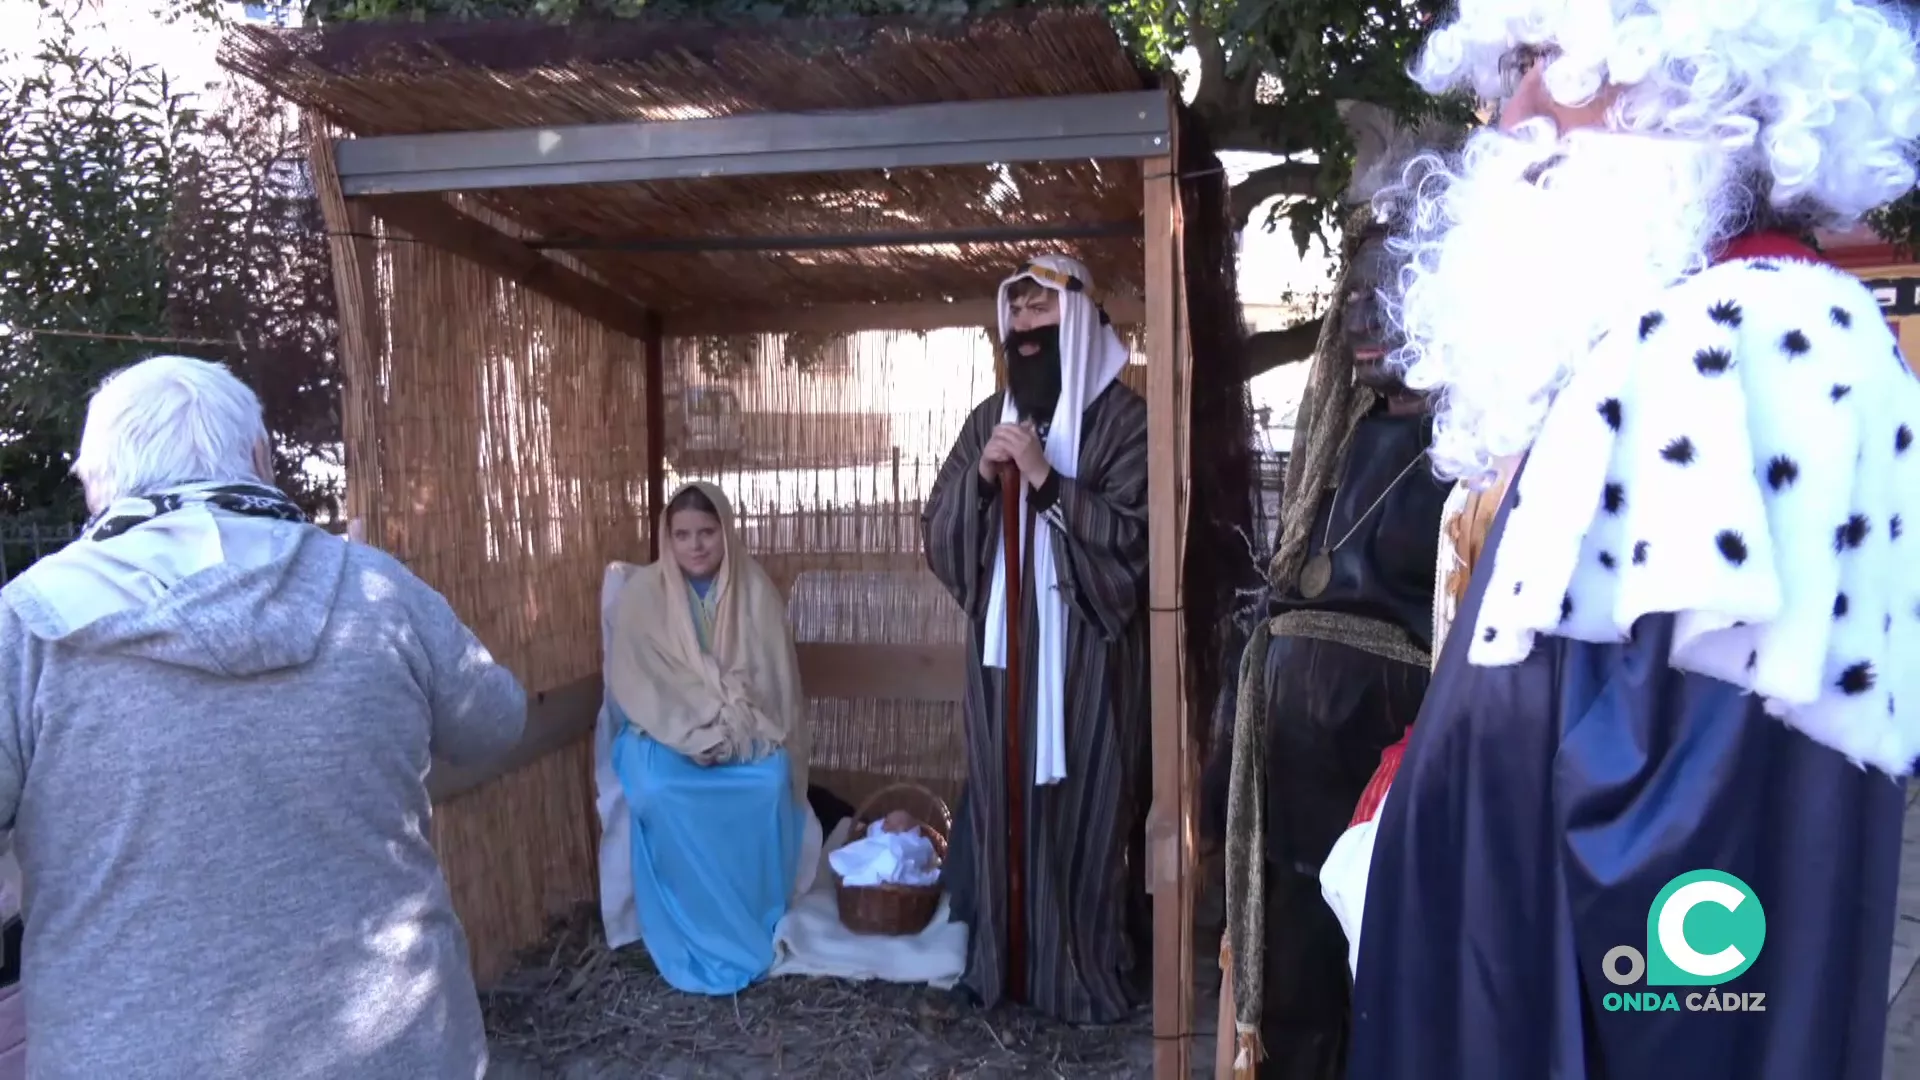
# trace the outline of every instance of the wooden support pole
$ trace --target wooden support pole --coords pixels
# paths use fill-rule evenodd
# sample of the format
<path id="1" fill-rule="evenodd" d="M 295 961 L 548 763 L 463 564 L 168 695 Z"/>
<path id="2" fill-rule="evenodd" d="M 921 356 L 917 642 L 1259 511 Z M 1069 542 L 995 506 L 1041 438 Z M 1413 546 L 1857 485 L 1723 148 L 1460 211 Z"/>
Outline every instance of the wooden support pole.
<path id="1" fill-rule="evenodd" d="M 704 309 L 666 314 L 665 332 L 670 336 L 719 336 L 765 333 L 793 333 L 840 334 L 864 331 L 928 331 L 979 326 L 986 328 L 990 342 L 999 342 L 997 297 L 979 299 L 880 303 L 848 303 L 785 307 Z M 1122 294 L 1107 297 L 1102 304 L 1115 326 L 1136 326 L 1143 321 L 1143 303 L 1138 295 Z"/>
<path id="2" fill-rule="evenodd" d="M 645 363 L 645 418 L 648 462 L 647 495 L 649 558 L 656 561 L 660 555 L 659 521 L 664 510 L 666 465 L 666 368 L 662 328 L 658 317 L 649 316 L 643 329 L 642 341 Z"/>
<path id="3" fill-rule="evenodd" d="M 1149 437 L 1150 644 L 1153 795 L 1148 822 L 1148 883 L 1153 895 L 1153 977 L 1154 1077 L 1158 1080 L 1185 1080 L 1189 1075 L 1193 1025 L 1194 919 L 1194 860 L 1191 830 L 1191 775 L 1186 712 L 1180 574 L 1184 536 L 1187 414 L 1183 389 L 1188 379 L 1188 354 L 1182 316 L 1175 157 L 1144 161 L 1147 390 Z"/>
<path id="4" fill-rule="evenodd" d="M 345 506 L 355 540 L 385 547 L 391 545 L 379 495 L 380 478 L 377 424 L 372 403 L 378 400 L 378 354 L 373 331 L 381 319 L 372 216 L 343 197 L 333 152 L 335 134 L 324 119 L 311 112 L 303 117 L 310 168 L 328 237 L 336 302 L 341 368 L 341 414 L 346 485 Z"/>

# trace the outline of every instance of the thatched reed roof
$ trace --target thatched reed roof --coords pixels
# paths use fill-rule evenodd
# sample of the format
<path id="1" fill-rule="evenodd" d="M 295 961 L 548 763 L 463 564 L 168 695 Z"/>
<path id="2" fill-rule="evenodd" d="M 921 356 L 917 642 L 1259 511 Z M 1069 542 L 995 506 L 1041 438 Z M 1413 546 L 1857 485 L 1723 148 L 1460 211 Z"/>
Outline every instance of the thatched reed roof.
<path id="1" fill-rule="evenodd" d="M 567 27 L 483 23 L 351 25 L 320 31 L 239 27 L 222 48 L 222 64 L 358 135 L 408 134 L 925 104 L 1132 91 L 1150 85 L 1101 13 L 1091 10 L 1027 11 L 960 21 L 900 20 L 777 21 L 730 27 L 637 23 Z M 1065 249 L 1087 261 L 1101 288 L 1139 293 L 1142 255 L 1137 238 L 1113 238 L 773 251 L 661 252 L 605 250 L 610 245 L 720 237 L 784 237 L 1133 222 L 1142 213 L 1141 171 L 1134 161 L 1106 161 L 999 167 L 934 168 L 498 189 L 476 196 L 485 207 L 511 220 L 529 240 L 558 242 L 610 284 L 663 311 L 717 307 L 980 298 L 1018 261 L 1042 249 Z"/>

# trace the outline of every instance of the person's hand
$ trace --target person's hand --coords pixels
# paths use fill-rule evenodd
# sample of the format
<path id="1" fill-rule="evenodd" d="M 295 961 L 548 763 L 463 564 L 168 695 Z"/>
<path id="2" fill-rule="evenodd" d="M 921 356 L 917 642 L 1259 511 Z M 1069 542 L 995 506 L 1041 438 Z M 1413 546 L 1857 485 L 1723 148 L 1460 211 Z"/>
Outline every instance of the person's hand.
<path id="1" fill-rule="evenodd" d="M 1015 424 L 1002 424 L 995 430 L 994 439 L 1003 441 L 1008 456 L 1019 470 L 1025 481 L 1037 490 L 1051 474 L 1052 470 L 1044 455 L 1044 448 L 1032 427 L 1025 423 Z"/>
<path id="2" fill-rule="evenodd" d="M 1002 430 L 1012 425 L 1002 425 L 995 429 L 982 451 L 978 469 L 981 478 L 988 483 L 997 483 L 1001 478 L 1002 470 L 1013 461 L 1012 452 L 1007 439 L 1003 437 Z"/>

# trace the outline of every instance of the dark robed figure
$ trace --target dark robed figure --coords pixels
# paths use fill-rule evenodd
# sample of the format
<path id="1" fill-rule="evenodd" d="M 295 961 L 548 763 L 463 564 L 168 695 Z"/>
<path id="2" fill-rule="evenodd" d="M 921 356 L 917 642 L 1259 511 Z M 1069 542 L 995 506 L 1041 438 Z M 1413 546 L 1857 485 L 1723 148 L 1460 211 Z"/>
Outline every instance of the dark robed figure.
<path id="1" fill-rule="evenodd" d="M 1441 510 L 1447 493 L 1426 465 L 1428 424 L 1422 402 L 1380 363 L 1386 352 L 1375 291 L 1386 275 L 1383 228 L 1356 230 L 1357 245 L 1303 402 L 1267 600 L 1267 624 L 1253 637 L 1232 737 L 1217 745 L 1203 781 L 1202 828 L 1210 839 L 1227 841 L 1232 987 L 1239 1028 L 1236 1076 L 1289 1080 L 1335 1080 L 1344 1074 L 1348 1031 L 1348 942 L 1322 895 L 1319 867 L 1346 827 L 1382 755 L 1414 720 L 1428 681 L 1433 587 Z M 1257 886 L 1247 860 L 1264 861 Z"/>
<path id="2" fill-rule="evenodd" d="M 972 928 L 965 987 L 991 1006 L 1024 982 L 1026 1003 L 1065 1021 L 1106 1023 L 1125 1018 L 1140 998 L 1145 900 L 1140 848 L 1148 790 L 1147 669 L 1145 587 L 1148 566 L 1146 408 L 1118 379 L 1128 352 L 1092 298 L 1086 269 L 1069 258 L 1048 255 L 1027 265 L 1001 288 L 1000 309 L 1009 390 L 975 407 L 942 470 L 924 512 L 928 564 L 970 617 L 974 655 L 965 697 L 968 782 L 946 873 L 955 918 Z M 1015 664 L 1021 697 L 1010 716 L 1006 694 L 1007 630 L 1002 501 L 1004 485 L 1016 485 L 1022 501 Z M 1019 850 L 1021 910 L 1011 911 L 1011 852 Z M 1026 962 L 1016 978 L 1010 969 L 1017 944 Z M 1010 725 L 1017 744 L 1017 764 L 1006 753 Z"/>
<path id="3" fill-rule="evenodd" d="M 1798 240 L 1818 228 L 1842 228 L 1914 187 L 1920 104 L 1914 41 L 1902 15 L 1869 0 L 1673 0 L 1544 8 L 1518 0 L 1463 0 L 1458 20 L 1437 30 L 1415 75 L 1432 92 L 1470 85 L 1498 101 L 1500 128 L 1476 133 L 1457 162 L 1426 160 L 1407 179 L 1416 208 L 1396 245 L 1409 261 L 1389 305 L 1405 335 L 1404 378 L 1435 400 L 1434 464 L 1443 475 L 1483 485 L 1518 459 L 1378 821 L 1358 940 L 1352 1080 L 1879 1080 L 1907 776 L 1920 744 L 1920 391 L 1869 290 Z"/>

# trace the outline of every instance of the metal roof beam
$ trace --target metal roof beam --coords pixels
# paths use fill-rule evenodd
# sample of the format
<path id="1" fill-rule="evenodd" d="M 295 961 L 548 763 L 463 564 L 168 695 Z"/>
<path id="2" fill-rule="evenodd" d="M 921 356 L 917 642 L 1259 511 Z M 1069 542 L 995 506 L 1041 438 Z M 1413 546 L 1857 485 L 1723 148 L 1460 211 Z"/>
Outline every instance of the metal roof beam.
<path id="1" fill-rule="evenodd" d="M 355 196 L 722 177 L 1148 157 L 1166 154 L 1171 144 L 1171 102 L 1163 90 L 1104 94 L 944 103 L 857 110 L 752 114 L 683 121 L 617 123 L 351 138 L 337 142 L 336 157 L 343 194 Z"/>
<path id="2" fill-rule="evenodd" d="M 1140 238 L 1143 225 L 1138 219 L 1130 221 L 1084 223 L 1060 225 L 1030 225 L 939 230 L 806 234 L 778 236 L 722 236 L 624 239 L 619 237 L 533 240 L 526 243 L 535 250 L 549 250 L 668 254 L 697 254 L 719 252 L 786 252 L 1026 243 L 1067 240 Z"/>

